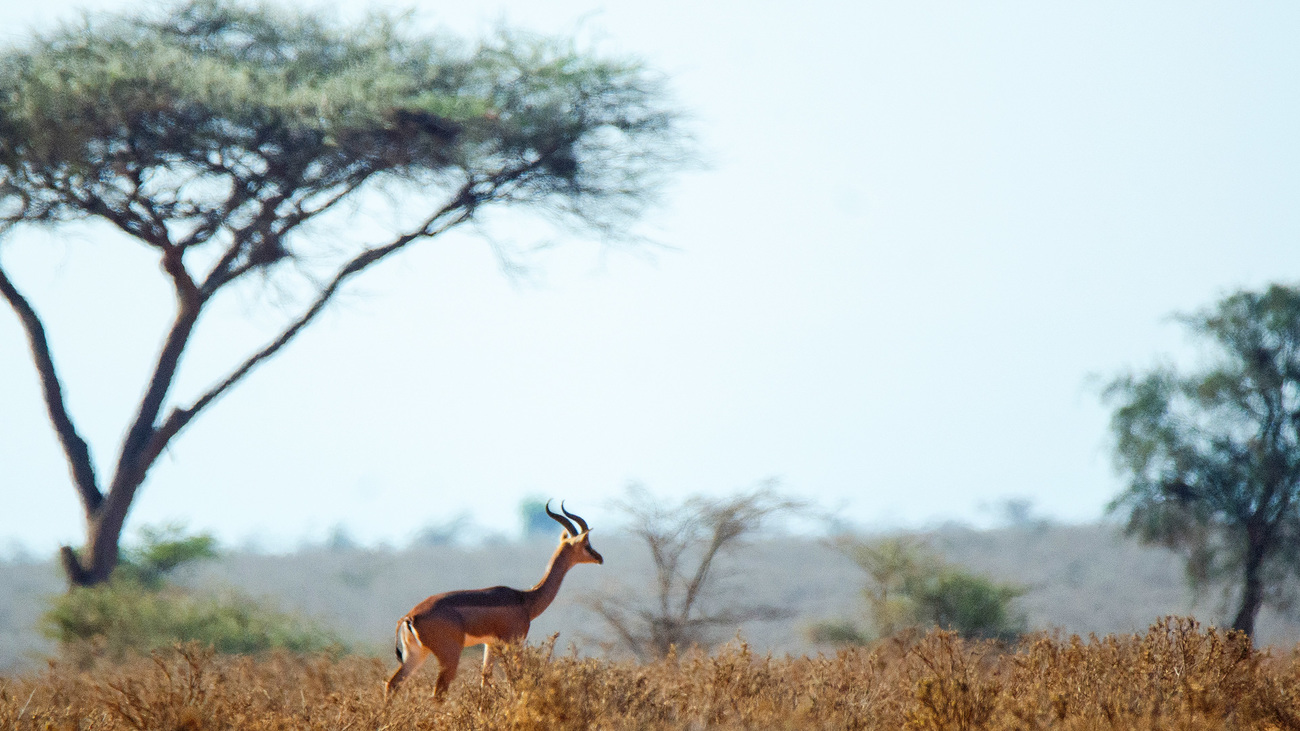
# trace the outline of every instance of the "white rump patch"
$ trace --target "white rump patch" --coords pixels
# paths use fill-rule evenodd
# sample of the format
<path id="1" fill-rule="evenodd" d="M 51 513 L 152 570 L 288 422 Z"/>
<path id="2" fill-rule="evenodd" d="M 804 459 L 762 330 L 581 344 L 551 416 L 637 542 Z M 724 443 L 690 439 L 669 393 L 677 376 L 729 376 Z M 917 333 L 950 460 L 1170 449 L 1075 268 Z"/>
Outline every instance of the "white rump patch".
<path id="1" fill-rule="evenodd" d="M 398 639 L 402 652 L 402 663 L 411 656 L 413 647 L 421 647 L 423 646 L 414 627 L 412 619 L 408 616 L 400 624 L 398 630 Z"/>

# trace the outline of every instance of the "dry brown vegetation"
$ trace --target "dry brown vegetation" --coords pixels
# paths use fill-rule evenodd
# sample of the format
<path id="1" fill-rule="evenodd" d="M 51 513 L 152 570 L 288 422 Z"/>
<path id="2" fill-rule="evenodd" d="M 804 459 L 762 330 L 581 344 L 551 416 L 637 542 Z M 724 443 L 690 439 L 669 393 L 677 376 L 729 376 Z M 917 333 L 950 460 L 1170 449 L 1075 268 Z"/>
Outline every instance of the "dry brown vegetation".
<path id="1" fill-rule="evenodd" d="M 297 657 L 283 654 L 261 658 L 216 656 L 190 645 L 88 673 L 57 664 L 40 673 L 0 678 L 0 729 L 250 729 L 666 729 L 689 728 L 844 729 L 1300 729 L 1300 656 L 1279 657 L 1253 650 L 1243 637 L 1204 629 L 1191 620 L 1171 619 L 1155 624 L 1146 634 L 1087 640 L 1037 637 L 1011 648 L 966 641 L 941 632 L 818 657 L 778 658 L 756 656 L 744 645 L 732 644 L 713 654 L 690 653 L 647 664 L 555 655 L 553 642 L 506 650 L 492 685 L 480 689 L 470 662 L 443 704 L 430 701 L 434 672 L 421 672 L 386 705 L 381 691 L 390 663 L 368 658 Z"/>

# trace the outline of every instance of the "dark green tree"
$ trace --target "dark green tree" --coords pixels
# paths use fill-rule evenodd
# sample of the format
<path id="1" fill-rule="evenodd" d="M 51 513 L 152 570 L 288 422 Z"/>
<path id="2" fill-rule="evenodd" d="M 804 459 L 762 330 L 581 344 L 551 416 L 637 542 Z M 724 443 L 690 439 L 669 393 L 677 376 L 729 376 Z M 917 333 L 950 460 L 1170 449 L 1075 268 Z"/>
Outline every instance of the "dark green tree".
<path id="1" fill-rule="evenodd" d="M 1181 552 L 1185 556 L 1188 577 L 1197 593 L 1212 583 L 1225 582 L 1237 606 L 1232 628 L 1253 634 L 1258 613 L 1264 604 L 1288 604 L 1288 584 L 1300 568 L 1300 386 L 1300 290 L 1274 284 L 1262 292 L 1242 291 L 1227 297 L 1208 310 L 1179 318 L 1206 346 L 1207 366 L 1185 375 L 1169 365 L 1115 379 L 1104 391 L 1104 399 L 1115 407 L 1111 422 L 1118 466 L 1128 480 L 1127 488 L 1111 505 L 1111 510 L 1127 512 L 1129 533 Z"/>
<path id="2" fill-rule="evenodd" d="M 97 17 L 0 52 L 0 244 L 13 229 L 88 219 L 106 222 L 155 255 L 175 297 L 175 310 L 107 478 L 102 481 L 68 407 L 42 319 L 0 262 L 0 292 L 24 327 L 52 425 L 65 454 L 88 527 L 85 546 L 61 551 L 66 574 L 74 586 L 106 581 L 117 560 L 119 538 L 131 503 L 157 457 L 193 419 L 311 324 L 350 278 L 412 245 L 440 236 L 496 207 L 523 209 L 612 238 L 620 234 L 683 155 L 681 128 L 655 76 L 637 63 L 593 57 L 568 41 L 504 32 L 473 47 L 451 38 L 413 36 L 402 18 L 380 15 L 348 27 L 308 14 L 223 0 L 196 0 L 161 13 Z M 205 390 L 181 397 L 171 392 L 183 354 L 212 303 L 240 285 L 256 286 L 296 271 L 311 289 L 281 331 Z M 345 235 L 349 217 L 384 199 L 400 201 L 391 231 L 362 244 Z"/>

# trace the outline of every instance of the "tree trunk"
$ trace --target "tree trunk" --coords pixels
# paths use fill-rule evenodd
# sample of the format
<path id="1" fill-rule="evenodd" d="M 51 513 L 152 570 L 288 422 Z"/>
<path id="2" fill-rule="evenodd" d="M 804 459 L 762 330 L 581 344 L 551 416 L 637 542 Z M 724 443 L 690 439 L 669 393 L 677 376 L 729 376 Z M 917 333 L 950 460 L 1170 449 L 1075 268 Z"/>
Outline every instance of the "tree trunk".
<path id="1" fill-rule="evenodd" d="M 1263 601 L 1263 591 L 1261 571 L 1266 550 L 1265 542 L 1256 535 L 1258 531 L 1248 527 L 1248 539 L 1247 553 L 1244 568 L 1240 608 L 1233 622 L 1232 628 L 1245 633 L 1253 638 L 1255 630 L 1255 621 Z"/>
<path id="2" fill-rule="evenodd" d="M 120 539 L 130 502 L 106 500 L 95 514 L 87 516 L 86 544 L 79 552 L 68 546 L 61 547 L 60 557 L 67 577 L 71 586 L 92 586 L 107 581 L 118 564 Z"/>

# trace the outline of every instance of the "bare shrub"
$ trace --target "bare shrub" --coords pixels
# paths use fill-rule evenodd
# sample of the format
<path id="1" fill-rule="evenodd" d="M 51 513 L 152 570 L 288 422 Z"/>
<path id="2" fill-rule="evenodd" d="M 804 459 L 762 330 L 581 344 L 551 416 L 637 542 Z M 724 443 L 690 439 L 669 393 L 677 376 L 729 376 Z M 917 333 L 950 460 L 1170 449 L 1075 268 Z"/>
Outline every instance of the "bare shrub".
<path id="1" fill-rule="evenodd" d="M 717 559 L 740 546 L 744 538 L 761 530 L 773 517 L 801 509 L 804 504 L 780 495 L 771 481 L 753 490 L 722 498 L 693 497 L 675 505 L 663 505 L 642 487 L 633 485 L 618 506 L 631 520 L 630 531 L 645 543 L 653 561 L 655 579 L 649 592 L 623 586 L 591 598 L 588 605 L 605 620 L 617 638 L 616 646 L 644 660 L 666 657 L 674 648 L 709 647 L 716 643 L 721 628 L 735 628 L 747 621 L 778 619 L 789 615 L 784 608 L 746 602 L 733 595 L 723 600 L 714 594 L 721 577 Z"/>

